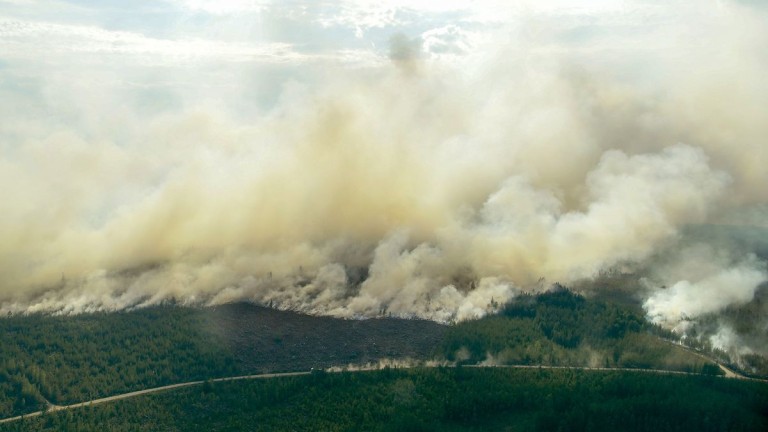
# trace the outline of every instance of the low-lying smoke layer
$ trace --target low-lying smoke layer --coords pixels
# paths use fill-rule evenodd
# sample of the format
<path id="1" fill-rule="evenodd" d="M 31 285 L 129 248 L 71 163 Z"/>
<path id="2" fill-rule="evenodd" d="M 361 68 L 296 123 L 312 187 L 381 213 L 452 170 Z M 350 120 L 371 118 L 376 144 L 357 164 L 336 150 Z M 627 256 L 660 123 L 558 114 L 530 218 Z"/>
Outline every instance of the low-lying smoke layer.
<path id="1" fill-rule="evenodd" d="M 759 284 L 768 278 L 764 258 L 711 241 L 681 243 L 681 228 L 697 224 L 743 222 L 767 226 L 768 102 L 765 16 L 734 5 L 720 16 L 695 16 L 696 22 L 631 37 L 636 46 L 607 46 L 605 38 L 576 45 L 539 18 L 521 17 L 516 32 L 504 27 L 509 43 L 485 45 L 450 61 L 418 52 L 420 38 L 394 37 L 392 63 L 356 70 L 334 67 L 311 84 L 287 82 L 273 108 L 251 115 L 214 105 L 189 104 L 150 115 L 138 105 L 122 104 L 125 93 L 81 94 L 51 77 L 45 78 L 40 109 L 12 111 L 7 98 L 3 110 L 14 123 L 2 127 L 0 241 L 0 312 L 76 312 L 123 309 L 173 299 L 182 303 L 215 304 L 243 299 L 314 313 L 351 317 L 391 314 L 451 321 L 481 316 L 518 293 L 591 278 L 603 272 L 654 266 L 636 292 L 652 320 L 674 327 L 699 315 L 750 302 Z M 679 35 L 687 36 L 713 31 L 717 36 L 704 45 Z M 45 110 L 62 121 L 46 122 Z M 20 107 L 30 97 L 16 94 Z"/>

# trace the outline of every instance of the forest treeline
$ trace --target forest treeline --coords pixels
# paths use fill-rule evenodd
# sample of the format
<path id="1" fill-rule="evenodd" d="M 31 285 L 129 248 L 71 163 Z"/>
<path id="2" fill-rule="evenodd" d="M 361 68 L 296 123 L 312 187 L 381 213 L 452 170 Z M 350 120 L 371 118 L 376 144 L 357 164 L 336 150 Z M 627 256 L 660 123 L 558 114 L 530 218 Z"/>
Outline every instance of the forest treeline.
<path id="1" fill-rule="evenodd" d="M 133 312 L 84 314 L 72 317 L 36 315 L 11 317 L 0 320 L 0 413 L 3 417 L 20 413 L 34 411 L 45 405 L 45 400 L 55 404 L 67 404 L 118 393 L 194 379 L 203 379 L 211 375 L 226 375 L 240 372 L 227 352 L 226 346 L 214 338 L 203 337 L 203 317 L 192 309 L 165 307 L 156 307 Z"/>
<path id="2" fill-rule="evenodd" d="M 367 372 L 319 373 L 306 376 L 247 381 L 211 383 L 69 411 L 52 413 L 0 426 L 4 431 L 137 431 L 236 431 L 484 431 L 492 430 L 537 431 L 763 431 L 768 430 L 768 388 L 765 384 L 705 376 L 660 375 L 636 372 L 456 367 L 448 368 L 389 369 Z"/>

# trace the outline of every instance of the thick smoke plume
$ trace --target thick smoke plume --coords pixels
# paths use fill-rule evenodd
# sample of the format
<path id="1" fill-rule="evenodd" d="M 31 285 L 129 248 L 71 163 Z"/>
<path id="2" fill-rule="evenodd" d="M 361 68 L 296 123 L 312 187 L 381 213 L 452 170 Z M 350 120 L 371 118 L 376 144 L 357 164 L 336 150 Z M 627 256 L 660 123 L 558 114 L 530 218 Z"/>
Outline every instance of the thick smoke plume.
<path id="1" fill-rule="evenodd" d="M 577 45 L 540 16 L 520 16 L 516 29 L 503 28 L 505 44 L 477 44 L 461 57 L 431 56 L 418 36 L 394 35 L 389 62 L 357 69 L 326 65 L 311 84 L 286 82 L 272 108 L 242 113 L 219 105 L 178 102 L 178 108 L 149 113 L 126 102 L 124 91 L 106 88 L 98 95 L 78 91 L 85 83 L 63 84 L 58 76 L 42 78 L 39 107 L 14 110 L 6 98 L 0 162 L 0 311 L 72 313 L 129 308 L 171 300 L 197 305 L 247 300 L 314 313 L 350 317 L 390 314 L 448 321 L 480 317 L 519 292 L 545 289 L 550 283 L 584 281 L 608 271 L 640 271 L 643 281 L 634 293 L 654 321 L 676 328 L 697 317 L 748 303 L 767 276 L 765 256 L 754 250 L 736 250 L 732 242 L 686 235 L 688 227 L 741 223 L 767 227 L 768 108 L 768 26 L 764 14 L 736 4 L 711 15 L 694 13 L 682 6 L 670 8 L 666 27 L 610 45 L 607 38 Z M 120 76 L 120 71 L 100 70 L 99 77 Z M 64 120 L 50 123 L 46 111 Z M 700 44 L 699 34 L 717 35 Z"/>

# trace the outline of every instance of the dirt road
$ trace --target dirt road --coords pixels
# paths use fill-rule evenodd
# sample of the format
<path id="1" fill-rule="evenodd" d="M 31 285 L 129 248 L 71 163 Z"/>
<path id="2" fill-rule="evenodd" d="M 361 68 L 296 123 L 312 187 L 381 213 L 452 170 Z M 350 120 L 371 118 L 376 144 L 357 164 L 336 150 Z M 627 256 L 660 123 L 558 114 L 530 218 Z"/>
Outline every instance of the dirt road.
<path id="1" fill-rule="evenodd" d="M 39 411 L 23 415 L 0 420 L 0 423 L 10 422 L 42 415 L 45 412 L 52 412 L 72 409 L 100 404 L 147 394 L 154 393 L 186 387 L 198 385 L 202 385 L 205 381 L 192 381 L 147 389 L 101 398 L 79 403 L 67 405 L 57 405 L 48 403 L 48 408 L 43 411 Z M 231 377 L 211 379 L 210 382 L 218 382 L 253 379 L 263 379 L 294 376 L 307 375 L 311 372 L 288 372 L 286 373 L 278 373 L 254 375 L 250 375 Z"/>
<path id="2" fill-rule="evenodd" d="M 74 409 L 86 406 L 91 406 L 142 395 L 198 385 L 202 385 L 205 381 L 201 380 L 158 387 L 126 393 L 69 405 L 58 405 L 50 404 L 46 410 L 0 420 L 0 424 L 43 415 L 43 413 Z M 702 375 L 697 373 L 652 369 L 605 368 L 558 366 L 520 365 L 467 365 L 463 367 L 480 368 L 505 368 L 528 369 L 562 369 L 592 371 L 617 371 L 675 375 Z M 308 375 L 313 372 L 305 371 L 301 372 L 275 373 L 210 379 L 209 382 L 218 382 L 242 380 L 261 379 Z M 768 380 L 762 380 L 740 376 L 721 366 L 726 373 L 725 378 L 740 379 L 768 382 Z M 356 367 L 348 371 L 352 372 L 367 371 L 381 369 L 377 367 Z M 328 373 L 340 372 L 345 370 L 336 368 Z M 431 367 L 429 366 L 417 366 L 421 367 Z"/>

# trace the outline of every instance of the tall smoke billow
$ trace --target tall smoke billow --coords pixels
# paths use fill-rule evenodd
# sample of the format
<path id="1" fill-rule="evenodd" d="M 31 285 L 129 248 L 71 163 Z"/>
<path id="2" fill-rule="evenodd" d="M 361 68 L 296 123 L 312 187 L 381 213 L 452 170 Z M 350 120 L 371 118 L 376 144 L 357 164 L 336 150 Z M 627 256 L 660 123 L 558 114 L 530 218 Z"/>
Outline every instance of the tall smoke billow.
<path id="1" fill-rule="evenodd" d="M 693 10 L 678 2 L 665 6 L 630 1 L 631 11 L 611 10 L 593 14 L 575 9 L 514 9 L 480 30 L 482 14 L 438 25 L 439 13 L 431 18 L 435 28 L 415 29 L 391 22 L 421 16 L 415 11 L 392 14 L 380 25 L 319 14 L 318 33 L 352 25 L 357 40 L 383 32 L 380 43 L 334 52 L 293 52 L 291 43 L 255 49 L 244 43 L 163 40 L 83 26 L 0 21 L 0 116 L 0 312 L 73 313 L 143 306 L 169 300 L 201 305 L 246 300 L 313 313 L 355 318 L 388 314 L 448 321 L 479 317 L 520 292 L 591 279 L 606 272 L 635 272 L 639 281 L 633 291 L 652 321 L 683 331 L 697 319 L 750 304 L 767 276 L 768 179 L 768 21 L 761 7 L 726 2 Z M 739 336 L 733 326 L 723 326 L 711 340 L 724 348 Z M 257 11 L 267 17 L 281 12 L 278 5 Z M 42 52 L 29 52 L 29 46 L 46 43 Z M 766 328 L 749 340 L 765 341 Z M 257 77 L 283 76 L 273 83 Z"/>

